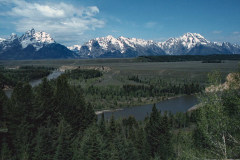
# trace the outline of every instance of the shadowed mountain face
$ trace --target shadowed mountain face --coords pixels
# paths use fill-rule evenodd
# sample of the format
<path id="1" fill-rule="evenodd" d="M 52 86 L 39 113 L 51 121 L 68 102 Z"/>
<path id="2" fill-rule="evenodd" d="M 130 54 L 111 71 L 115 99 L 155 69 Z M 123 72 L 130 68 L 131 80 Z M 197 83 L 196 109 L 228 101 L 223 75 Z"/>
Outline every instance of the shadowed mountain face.
<path id="1" fill-rule="evenodd" d="M 187 33 L 180 37 L 176 38 L 171 38 L 163 42 L 155 42 L 151 40 L 147 40 L 132 38 L 121 37 L 117 38 L 110 36 L 103 37 L 97 38 L 90 40 L 82 45 L 74 45 L 70 47 L 66 47 L 56 42 L 48 33 L 44 32 L 36 32 L 32 29 L 23 34 L 20 38 L 16 34 L 12 34 L 9 39 L 4 39 L 0 38 L 0 59 L 55 59 L 78 58 L 114 58 L 133 57 L 155 55 L 198 55 L 221 54 L 240 54 L 240 46 L 226 42 L 220 43 L 215 42 L 211 42 L 206 39 L 201 35 L 196 33 Z"/>

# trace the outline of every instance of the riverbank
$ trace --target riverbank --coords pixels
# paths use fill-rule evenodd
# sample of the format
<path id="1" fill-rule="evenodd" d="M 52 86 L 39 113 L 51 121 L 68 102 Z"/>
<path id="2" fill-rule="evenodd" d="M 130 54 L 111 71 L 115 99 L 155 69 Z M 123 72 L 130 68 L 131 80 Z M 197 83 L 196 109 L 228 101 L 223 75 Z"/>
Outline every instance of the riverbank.
<path id="1" fill-rule="evenodd" d="M 130 116 L 132 116 L 136 118 L 136 120 L 140 120 L 141 121 L 145 119 L 145 117 L 151 114 L 153 104 L 147 104 L 149 105 L 144 105 L 128 107 L 121 108 L 109 110 L 100 110 L 95 112 L 97 115 L 99 120 L 100 118 L 101 120 L 101 114 L 104 113 L 105 120 L 106 119 L 110 119 L 112 115 L 116 118 L 115 119 L 123 118 L 127 118 Z M 183 112 L 181 113 L 187 112 L 187 110 L 198 103 L 196 96 L 192 95 L 186 95 L 182 96 L 165 100 L 157 103 L 156 104 L 157 109 L 163 113 L 167 111 L 168 112 L 172 112 L 170 113 L 175 114 L 178 112 Z"/>
<path id="2" fill-rule="evenodd" d="M 102 114 L 100 113 L 107 112 L 112 112 L 120 110 L 123 110 L 125 108 L 129 108 L 138 106 L 149 105 L 153 105 L 153 104 L 161 102 L 161 101 L 170 100 L 174 98 L 177 98 L 183 96 L 187 96 L 183 94 L 180 94 L 182 95 L 178 95 L 169 97 L 150 97 L 149 100 L 146 100 L 148 98 L 145 98 L 145 100 L 146 101 L 142 100 L 140 101 L 142 102 L 132 101 L 128 103 L 129 102 L 122 102 L 121 106 L 125 105 L 123 106 L 125 107 L 113 108 L 105 108 L 98 110 L 95 111 L 95 113 Z M 137 99 L 136 97 L 135 99 Z"/>
<path id="3" fill-rule="evenodd" d="M 97 115 L 108 112 L 114 112 L 118 111 L 123 110 L 123 108 L 119 108 L 119 109 L 110 110 L 106 110 L 96 111 L 95 114 Z"/>
<path id="4" fill-rule="evenodd" d="M 49 75 L 45 76 L 48 80 L 54 79 L 61 75 L 63 73 L 65 73 L 58 70 L 53 70 L 55 71 L 51 71 L 51 73 Z M 13 91 L 14 87 L 9 86 L 7 87 L 6 87 L 3 89 L 8 98 L 10 98 Z M 29 84 L 33 87 L 37 86 L 38 85 L 43 81 L 41 80 L 45 77 L 43 77 L 39 79 L 34 79 L 29 82 Z"/>
<path id="5" fill-rule="evenodd" d="M 152 104 L 157 104 L 161 103 L 165 101 L 166 102 L 170 100 L 172 100 L 183 97 L 191 96 L 196 97 L 196 94 L 193 94 L 189 95 L 180 95 L 169 97 L 160 101 L 152 103 L 145 103 L 137 105 L 131 106 L 126 106 L 121 108 L 111 109 L 107 108 L 102 110 L 99 110 L 95 111 L 96 116 L 97 115 L 101 115 L 103 113 L 112 113 L 124 110 L 129 108 L 133 108 L 145 106 L 149 106 L 150 107 L 154 105 Z"/>
<path id="6" fill-rule="evenodd" d="M 191 112 L 195 110 L 196 110 L 201 107 L 201 103 L 200 103 L 198 104 L 197 104 L 188 109 L 187 112 Z"/>

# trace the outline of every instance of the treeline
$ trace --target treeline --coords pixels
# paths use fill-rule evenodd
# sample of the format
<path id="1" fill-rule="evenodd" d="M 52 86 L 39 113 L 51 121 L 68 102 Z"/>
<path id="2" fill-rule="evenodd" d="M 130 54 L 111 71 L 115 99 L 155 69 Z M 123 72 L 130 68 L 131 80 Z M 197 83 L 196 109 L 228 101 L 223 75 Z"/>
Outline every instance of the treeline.
<path id="1" fill-rule="evenodd" d="M 203 60 L 202 63 L 223 63 L 223 61 L 221 60 Z"/>
<path id="2" fill-rule="evenodd" d="M 157 87 L 153 85 L 148 86 L 144 85 L 133 85 L 131 84 L 123 85 L 123 91 L 124 91 L 126 95 L 141 96 L 141 97 L 154 96 L 161 96 L 165 94 L 170 94 L 175 95 L 182 94 L 186 94 L 190 95 L 191 94 L 200 92 L 202 88 L 200 86 L 197 82 L 195 85 L 192 81 L 192 83 L 179 84 L 177 85 L 169 83 L 167 86 Z"/>
<path id="3" fill-rule="evenodd" d="M 173 62 L 190 61 L 201 61 L 209 63 L 214 63 L 221 62 L 224 60 L 240 60 L 240 54 L 215 54 L 211 55 L 170 55 L 152 56 L 141 56 L 137 58 L 137 61 L 142 62 Z"/>
<path id="4" fill-rule="evenodd" d="M 92 69 L 73 69 L 75 70 L 70 70 L 65 72 L 64 74 L 65 74 L 67 78 L 76 79 L 87 79 L 101 77 L 103 75 L 101 71 Z"/>
<path id="5" fill-rule="evenodd" d="M 22 66 L 17 69 L 8 69 L 1 66 L 0 69 L 0 87 L 3 88 L 4 86 L 5 85 L 14 87 L 19 82 L 28 82 L 32 80 L 39 79 L 45 77 L 51 73 L 54 68 L 50 67 L 34 66 Z"/>
<path id="6" fill-rule="evenodd" d="M 156 80 L 156 82 L 145 80 L 141 80 L 135 77 L 135 80 L 140 84 L 125 84 L 121 86 L 97 86 L 91 85 L 84 88 L 84 92 L 86 99 L 90 101 L 94 105 L 95 109 L 118 108 L 129 106 L 139 105 L 149 103 L 154 103 L 149 99 L 155 99 L 155 102 L 158 102 L 168 97 L 184 94 L 188 95 L 198 93 L 202 91 L 203 87 L 196 82 L 187 82 L 183 83 L 167 82 L 163 80 Z"/>

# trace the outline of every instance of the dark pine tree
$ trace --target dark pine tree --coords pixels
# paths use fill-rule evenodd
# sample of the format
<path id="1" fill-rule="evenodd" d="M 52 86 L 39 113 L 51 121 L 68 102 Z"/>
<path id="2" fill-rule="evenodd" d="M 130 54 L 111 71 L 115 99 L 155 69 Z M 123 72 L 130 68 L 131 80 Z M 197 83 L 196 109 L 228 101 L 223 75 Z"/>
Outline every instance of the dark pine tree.
<path id="1" fill-rule="evenodd" d="M 150 149 L 150 153 L 153 158 L 158 152 L 162 142 L 161 141 L 162 139 L 160 135 L 161 134 L 160 119 L 160 114 L 157 109 L 155 104 L 154 103 L 152 110 L 149 121 L 146 125 L 146 128 L 145 128 L 147 136 L 147 141 L 149 145 Z"/>
<path id="2" fill-rule="evenodd" d="M 53 89 L 49 82 L 45 77 L 42 81 L 42 82 L 38 87 L 36 93 L 36 103 L 37 107 L 35 113 L 36 125 L 40 126 L 41 125 L 46 124 L 46 121 L 50 119 L 55 125 L 58 121 L 57 118 L 57 114 L 56 109 L 53 103 L 54 102 L 53 95 Z"/>

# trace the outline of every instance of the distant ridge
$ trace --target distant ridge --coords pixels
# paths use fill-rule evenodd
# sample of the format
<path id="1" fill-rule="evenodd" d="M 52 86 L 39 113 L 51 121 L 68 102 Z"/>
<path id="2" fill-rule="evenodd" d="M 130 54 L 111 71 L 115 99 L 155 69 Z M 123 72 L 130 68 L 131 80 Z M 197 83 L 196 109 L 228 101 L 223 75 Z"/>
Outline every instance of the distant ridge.
<path id="1" fill-rule="evenodd" d="M 206 39 L 201 35 L 197 33 L 187 33 L 182 36 L 177 38 L 171 38 L 163 42 L 155 42 L 152 40 L 145 40 L 141 39 L 131 38 L 122 37 L 116 38 L 110 35 L 109 36 L 97 38 L 90 40 L 82 45 L 75 45 L 68 48 L 76 53 L 79 57 L 86 58 L 111 57 L 135 57 L 139 56 L 160 55 L 198 55 L 221 54 L 240 54 L 240 45 L 232 44 L 227 42 L 219 43 L 215 42 L 211 42 Z"/>
<path id="2" fill-rule="evenodd" d="M 79 58 L 113 58 L 134 57 L 143 56 L 166 55 L 198 55 L 221 54 L 240 54 L 240 46 L 236 44 L 232 44 L 227 42 L 219 43 L 215 42 L 211 42 L 198 33 L 187 33 L 180 37 L 176 38 L 170 38 L 163 42 L 156 42 L 152 40 L 146 40 L 134 38 L 128 38 L 121 36 L 117 38 L 110 35 L 103 37 L 92 39 L 82 45 L 75 45 L 67 47 L 56 42 L 48 33 L 44 32 L 36 32 L 33 28 L 19 37 L 15 34 L 13 34 L 7 39 L 0 38 L 0 60 L 9 59 L 56 59 Z"/>

